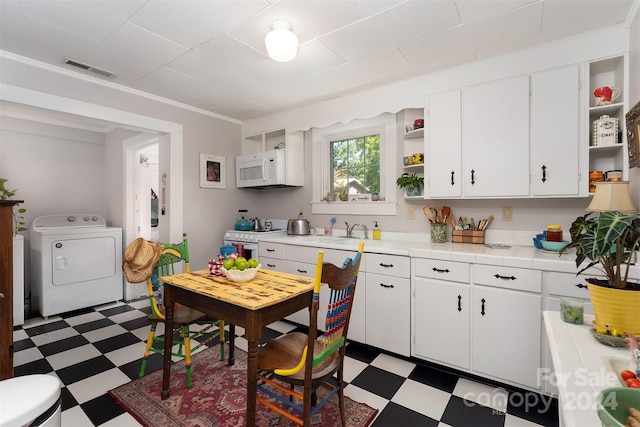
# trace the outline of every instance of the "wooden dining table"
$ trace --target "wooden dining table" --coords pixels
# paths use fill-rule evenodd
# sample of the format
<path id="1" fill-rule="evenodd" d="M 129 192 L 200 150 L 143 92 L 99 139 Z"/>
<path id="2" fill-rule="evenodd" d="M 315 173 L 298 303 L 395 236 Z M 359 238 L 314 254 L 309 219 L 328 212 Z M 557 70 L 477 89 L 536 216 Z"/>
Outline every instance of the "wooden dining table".
<path id="1" fill-rule="evenodd" d="M 225 321 L 226 323 L 243 327 L 248 344 L 246 426 L 255 426 L 258 362 L 258 349 L 262 328 L 304 308 L 310 306 L 315 279 L 271 270 L 259 270 L 255 278 L 246 283 L 235 283 L 223 276 L 210 275 L 209 270 L 200 270 L 189 273 L 184 273 L 161 277 L 160 280 L 164 283 L 165 331 L 170 331 L 173 327 L 174 304 L 179 303 Z M 163 378 L 161 400 L 168 399 L 170 391 L 171 340 L 164 340 Z"/>

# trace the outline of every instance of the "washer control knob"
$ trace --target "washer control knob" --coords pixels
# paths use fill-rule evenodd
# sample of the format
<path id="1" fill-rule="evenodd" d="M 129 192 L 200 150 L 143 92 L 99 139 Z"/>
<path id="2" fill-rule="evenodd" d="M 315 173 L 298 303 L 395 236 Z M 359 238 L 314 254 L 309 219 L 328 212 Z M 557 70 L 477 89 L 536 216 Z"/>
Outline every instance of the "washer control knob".
<path id="1" fill-rule="evenodd" d="M 67 219 L 68 221 L 73 223 L 73 222 L 77 221 L 76 220 L 75 216 L 69 216 Z"/>
<path id="2" fill-rule="evenodd" d="M 91 219 L 87 216 L 86 216 L 82 218 L 84 219 L 83 220 L 86 222 L 87 222 Z"/>

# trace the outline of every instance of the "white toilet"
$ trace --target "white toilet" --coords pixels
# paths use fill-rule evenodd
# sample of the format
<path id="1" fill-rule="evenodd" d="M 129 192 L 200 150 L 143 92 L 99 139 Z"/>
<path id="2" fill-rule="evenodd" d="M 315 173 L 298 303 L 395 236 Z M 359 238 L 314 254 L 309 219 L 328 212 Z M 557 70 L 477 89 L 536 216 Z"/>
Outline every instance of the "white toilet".
<path id="1" fill-rule="evenodd" d="M 55 375 L 35 374 L 16 377 L 0 381 L 0 427 L 42 426 L 51 427 L 61 427 L 61 383 Z"/>

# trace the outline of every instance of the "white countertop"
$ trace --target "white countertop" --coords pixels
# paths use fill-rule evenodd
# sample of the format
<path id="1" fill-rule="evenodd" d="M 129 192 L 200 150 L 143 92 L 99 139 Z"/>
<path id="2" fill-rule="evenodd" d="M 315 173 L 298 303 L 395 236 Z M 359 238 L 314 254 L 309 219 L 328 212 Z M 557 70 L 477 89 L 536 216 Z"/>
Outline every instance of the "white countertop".
<path id="1" fill-rule="evenodd" d="M 554 372 L 559 392 L 559 408 L 562 425 L 588 427 L 600 427 L 601 423 L 596 413 L 597 396 L 600 391 L 609 387 L 621 387 L 623 383 L 619 379 L 619 366 L 624 366 L 626 370 L 633 366 L 631 362 L 631 354 L 628 349 L 611 347 L 600 343 L 591 336 L 590 326 L 593 316 L 585 315 L 585 325 L 575 325 L 561 321 L 559 311 L 544 311 L 543 315 L 553 362 Z"/>
<path id="2" fill-rule="evenodd" d="M 384 232 L 385 237 L 379 240 L 365 239 L 364 253 L 376 253 L 463 262 L 479 264 L 498 265 L 547 271 L 576 273 L 574 250 L 570 250 L 562 255 L 541 252 L 531 244 L 512 244 L 511 248 L 494 249 L 481 244 L 455 243 L 450 242 L 440 243 L 431 243 L 428 236 L 422 234 L 398 233 Z M 292 236 L 284 234 L 263 236 L 259 241 L 294 245 L 320 247 L 332 249 L 357 250 L 358 245 L 362 238 L 351 238 L 327 236 Z M 629 277 L 640 277 L 640 266 L 633 266 Z M 494 243 L 510 241 L 507 237 L 501 236 L 501 240 L 487 239 L 487 241 Z M 531 241 L 532 232 L 525 232 L 527 240 Z M 520 237 L 516 239 L 520 243 L 524 240 Z M 602 274 L 598 271 L 594 270 L 592 274 Z"/>

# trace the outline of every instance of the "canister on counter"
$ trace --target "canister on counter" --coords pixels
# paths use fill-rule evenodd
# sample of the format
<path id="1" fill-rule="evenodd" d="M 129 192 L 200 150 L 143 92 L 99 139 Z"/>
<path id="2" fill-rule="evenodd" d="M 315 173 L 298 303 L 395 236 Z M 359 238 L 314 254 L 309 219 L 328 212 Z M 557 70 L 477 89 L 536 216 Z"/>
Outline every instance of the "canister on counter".
<path id="1" fill-rule="evenodd" d="M 602 171 L 593 171 L 589 172 L 589 192 L 591 193 L 595 193 L 596 189 L 596 185 L 598 182 L 602 182 L 604 179 L 604 175 Z"/>
<path id="2" fill-rule="evenodd" d="M 561 225 L 555 224 L 549 224 L 545 234 L 546 234 L 546 240 L 549 241 L 558 242 L 562 242 L 563 240 L 563 232 L 561 228 Z"/>

